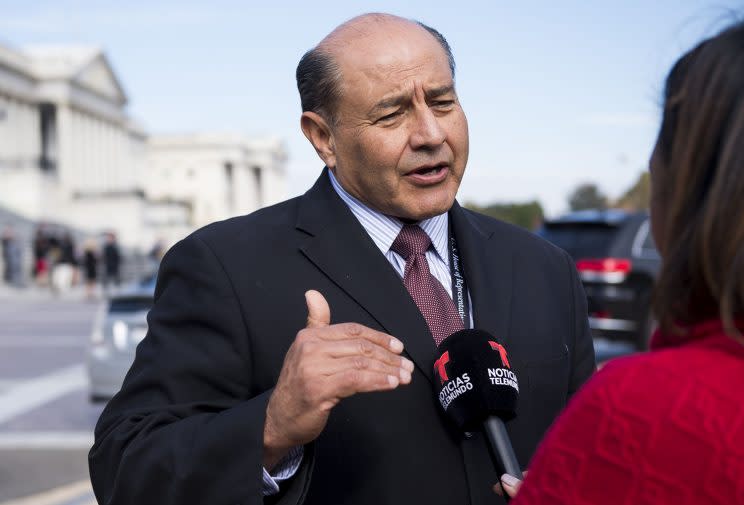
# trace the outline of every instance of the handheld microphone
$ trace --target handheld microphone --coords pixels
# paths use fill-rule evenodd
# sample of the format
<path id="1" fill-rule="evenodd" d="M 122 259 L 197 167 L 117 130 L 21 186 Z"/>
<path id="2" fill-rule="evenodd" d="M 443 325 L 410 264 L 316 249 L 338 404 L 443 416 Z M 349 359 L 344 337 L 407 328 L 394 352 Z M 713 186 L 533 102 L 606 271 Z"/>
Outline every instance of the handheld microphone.
<path id="1" fill-rule="evenodd" d="M 439 357 L 433 366 L 440 385 L 435 386 L 435 395 L 445 414 L 463 431 L 473 431 L 483 426 L 501 472 L 523 479 L 521 469 L 508 436 L 504 422 L 515 417 L 519 390 L 517 378 L 511 368 L 505 348 L 492 336 L 482 330 L 465 329 L 448 336 L 438 347 Z"/>

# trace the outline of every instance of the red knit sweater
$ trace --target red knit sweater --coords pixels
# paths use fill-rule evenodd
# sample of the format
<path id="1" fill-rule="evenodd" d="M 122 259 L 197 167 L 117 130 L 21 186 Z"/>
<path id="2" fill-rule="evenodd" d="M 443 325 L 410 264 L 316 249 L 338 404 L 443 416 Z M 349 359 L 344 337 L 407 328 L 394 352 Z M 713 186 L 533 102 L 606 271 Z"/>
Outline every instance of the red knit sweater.
<path id="1" fill-rule="evenodd" d="M 651 352 L 613 361 L 595 375 L 572 400 L 566 410 L 549 431 L 530 464 L 530 471 L 513 505 L 541 504 L 610 505 L 672 504 L 677 505 L 744 504 L 744 345 L 725 335 L 719 322 L 708 322 L 694 327 L 683 341 L 656 333 Z"/>

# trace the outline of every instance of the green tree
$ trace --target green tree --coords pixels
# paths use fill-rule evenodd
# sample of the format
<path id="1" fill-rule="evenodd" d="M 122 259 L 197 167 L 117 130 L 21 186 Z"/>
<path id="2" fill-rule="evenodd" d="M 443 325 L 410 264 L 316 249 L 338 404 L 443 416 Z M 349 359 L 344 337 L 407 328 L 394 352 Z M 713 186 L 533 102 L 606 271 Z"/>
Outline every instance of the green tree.
<path id="1" fill-rule="evenodd" d="M 571 210 L 574 211 L 590 209 L 605 209 L 608 204 L 608 199 L 598 188 L 594 183 L 585 183 L 578 186 L 568 197 L 568 202 Z"/>
<path id="2" fill-rule="evenodd" d="M 543 220 L 544 213 L 541 205 L 537 200 L 523 203 L 493 203 L 485 206 L 481 206 L 471 203 L 466 203 L 465 207 L 475 211 L 530 230 L 537 228 Z"/>
<path id="3" fill-rule="evenodd" d="M 637 181 L 615 202 L 615 206 L 621 208 L 633 211 L 649 210 L 650 196 L 650 175 L 647 171 L 643 171 L 640 175 Z"/>

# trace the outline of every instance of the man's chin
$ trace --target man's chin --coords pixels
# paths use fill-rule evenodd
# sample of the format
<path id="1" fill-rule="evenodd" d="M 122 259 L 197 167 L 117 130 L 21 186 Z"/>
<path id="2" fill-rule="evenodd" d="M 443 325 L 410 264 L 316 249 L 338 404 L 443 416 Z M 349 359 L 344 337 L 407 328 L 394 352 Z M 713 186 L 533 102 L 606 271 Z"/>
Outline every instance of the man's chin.
<path id="1" fill-rule="evenodd" d="M 419 222 L 448 212 L 454 203 L 454 198 L 443 202 L 427 205 L 423 205 L 413 208 L 402 208 L 391 214 L 389 214 L 407 223 Z"/>

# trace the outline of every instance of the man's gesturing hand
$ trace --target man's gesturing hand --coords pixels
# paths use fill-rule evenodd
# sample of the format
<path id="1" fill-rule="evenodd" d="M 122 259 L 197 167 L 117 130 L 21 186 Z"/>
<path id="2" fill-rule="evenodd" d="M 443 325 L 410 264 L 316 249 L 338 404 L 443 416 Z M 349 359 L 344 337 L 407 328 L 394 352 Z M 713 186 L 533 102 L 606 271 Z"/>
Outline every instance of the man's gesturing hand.
<path id="1" fill-rule="evenodd" d="M 392 336 L 355 323 L 330 324 L 330 309 L 326 300 L 318 291 L 305 292 L 308 314 L 307 327 L 300 331 L 288 351 L 276 386 L 268 402 L 264 432 L 264 468 L 271 469 L 291 447 L 305 444 L 317 438 L 325 426 L 331 409 L 343 398 L 362 392 L 390 390 L 410 382 L 414 364 L 400 355 L 404 345 Z"/>

